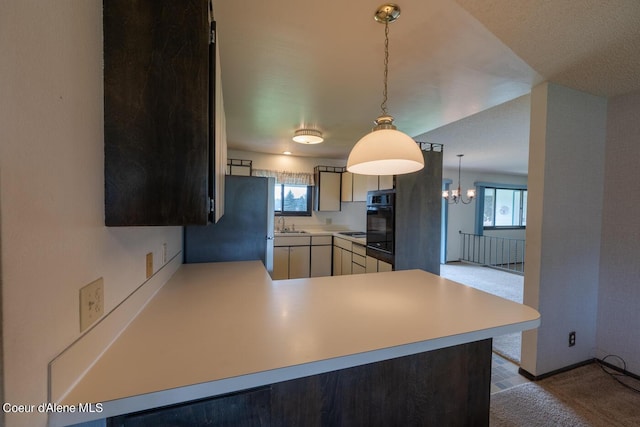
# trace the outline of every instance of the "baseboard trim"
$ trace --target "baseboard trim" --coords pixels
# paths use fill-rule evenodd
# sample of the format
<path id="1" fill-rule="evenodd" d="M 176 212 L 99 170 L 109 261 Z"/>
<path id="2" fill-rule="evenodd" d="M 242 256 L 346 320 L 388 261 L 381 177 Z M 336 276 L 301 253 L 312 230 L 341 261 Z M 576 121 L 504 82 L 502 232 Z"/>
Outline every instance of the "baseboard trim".
<path id="1" fill-rule="evenodd" d="M 611 369 L 630 377 L 640 381 L 640 375 L 630 372 L 625 369 L 607 362 L 603 359 L 595 359 L 597 363 Z"/>
<path id="2" fill-rule="evenodd" d="M 518 370 L 518 373 L 531 381 L 537 381 L 565 372 L 596 362 L 598 360 L 594 358 L 580 362 L 546 373 L 539 375 L 534 375 L 525 370 L 521 366 Z"/>

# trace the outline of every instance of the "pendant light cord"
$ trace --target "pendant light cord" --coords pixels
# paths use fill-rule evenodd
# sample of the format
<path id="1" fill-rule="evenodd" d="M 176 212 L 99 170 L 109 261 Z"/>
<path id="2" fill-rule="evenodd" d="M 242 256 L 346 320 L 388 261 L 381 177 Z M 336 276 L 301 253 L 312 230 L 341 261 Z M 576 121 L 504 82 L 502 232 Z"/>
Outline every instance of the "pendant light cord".
<path id="1" fill-rule="evenodd" d="M 387 93 L 388 89 L 387 85 L 388 75 L 389 50 L 389 24 L 388 19 L 385 23 L 385 38 L 384 49 L 385 53 L 384 58 L 384 77 L 383 96 L 383 100 L 381 104 L 381 109 L 384 116 L 388 116 L 387 109 L 387 100 L 388 98 Z"/>

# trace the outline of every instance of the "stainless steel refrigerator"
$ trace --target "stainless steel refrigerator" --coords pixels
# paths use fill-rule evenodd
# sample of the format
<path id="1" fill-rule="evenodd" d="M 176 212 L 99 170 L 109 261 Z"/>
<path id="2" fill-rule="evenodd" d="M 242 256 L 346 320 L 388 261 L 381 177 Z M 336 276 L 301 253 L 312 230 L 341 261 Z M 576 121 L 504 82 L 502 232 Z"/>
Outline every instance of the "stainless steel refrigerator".
<path id="1" fill-rule="evenodd" d="M 256 260 L 261 260 L 270 274 L 273 269 L 274 196 L 274 190 L 275 182 L 273 178 L 242 176 L 225 176 L 225 211 L 223 216 L 217 223 L 204 226 L 185 226 L 184 231 L 184 263 L 191 263 Z"/>

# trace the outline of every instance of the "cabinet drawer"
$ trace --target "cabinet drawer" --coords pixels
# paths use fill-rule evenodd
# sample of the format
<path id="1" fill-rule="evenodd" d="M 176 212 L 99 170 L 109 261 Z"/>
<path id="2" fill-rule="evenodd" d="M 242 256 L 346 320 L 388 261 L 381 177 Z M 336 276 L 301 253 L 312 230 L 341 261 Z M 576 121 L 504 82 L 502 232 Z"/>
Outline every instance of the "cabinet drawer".
<path id="1" fill-rule="evenodd" d="M 345 239 L 338 238 L 334 237 L 334 245 L 352 252 L 352 242 Z"/>
<path id="2" fill-rule="evenodd" d="M 353 243 L 352 246 L 352 252 L 361 256 L 364 257 L 366 256 L 366 248 L 364 245 L 356 244 L 358 243 Z M 361 264 L 364 265 L 364 264 L 365 263 Z"/>
<path id="3" fill-rule="evenodd" d="M 366 257 L 364 256 L 359 255 L 354 252 L 353 251 L 352 258 L 352 262 L 361 266 L 364 268 L 366 267 Z"/>
<path id="4" fill-rule="evenodd" d="M 274 246 L 310 246 L 311 242 L 311 236 L 276 236 L 274 239 Z"/>
<path id="5" fill-rule="evenodd" d="M 366 273 L 365 267 L 362 266 L 357 264 L 355 263 L 356 262 L 352 263 L 352 274 L 362 274 Z"/>
<path id="6" fill-rule="evenodd" d="M 332 243 L 332 236 L 328 235 L 326 236 L 311 236 L 311 244 L 315 246 L 316 245 L 331 245 Z"/>

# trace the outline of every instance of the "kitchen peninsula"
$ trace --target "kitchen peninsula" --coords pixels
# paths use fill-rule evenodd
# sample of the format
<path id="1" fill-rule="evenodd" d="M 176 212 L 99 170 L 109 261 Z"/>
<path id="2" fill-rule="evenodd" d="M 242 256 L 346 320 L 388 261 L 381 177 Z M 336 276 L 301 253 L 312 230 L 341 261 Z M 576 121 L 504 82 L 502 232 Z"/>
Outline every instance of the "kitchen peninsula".
<path id="1" fill-rule="evenodd" d="M 71 405 L 90 402 L 102 404 L 102 413 L 63 413 L 50 415 L 50 425 L 57 426 L 110 417 L 197 400 L 193 405 L 227 402 L 211 412 L 221 417 L 238 416 L 260 421 L 259 425 L 373 425 L 387 421 L 417 423 L 433 420 L 450 425 L 466 417 L 474 417 L 477 425 L 488 425 L 491 355 L 491 337 L 537 327 L 540 321 L 539 313 L 529 307 L 499 298 L 420 270 L 272 281 L 260 261 L 184 264 L 59 403 Z M 179 407 L 153 411 L 129 417 L 155 417 Z M 126 425 L 127 415 L 117 421 Z M 154 418 L 144 418 L 145 422 L 153 424 Z"/>

